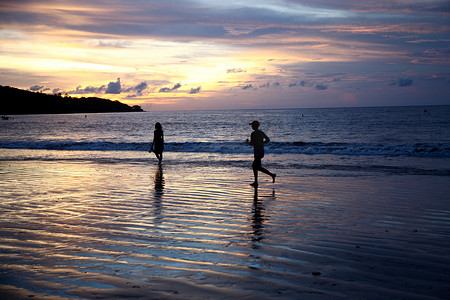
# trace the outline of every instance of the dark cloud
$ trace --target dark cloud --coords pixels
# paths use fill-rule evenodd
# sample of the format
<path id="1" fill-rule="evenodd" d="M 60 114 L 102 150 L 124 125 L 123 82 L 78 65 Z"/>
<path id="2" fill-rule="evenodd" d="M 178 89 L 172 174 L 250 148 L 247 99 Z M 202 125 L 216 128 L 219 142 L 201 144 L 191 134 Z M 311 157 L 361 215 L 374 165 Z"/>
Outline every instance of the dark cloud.
<path id="1" fill-rule="evenodd" d="M 120 78 L 118 78 L 116 82 L 111 82 L 109 83 L 107 88 L 105 92 L 107 94 L 120 94 L 121 92 L 121 87 Z"/>
<path id="2" fill-rule="evenodd" d="M 138 85 L 126 88 L 122 88 L 119 77 L 116 82 L 110 82 L 107 86 L 103 85 L 98 87 L 92 86 L 88 86 L 84 88 L 78 86 L 75 90 L 67 91 L 63 91 L 58 88 L 53 90 L 53 94 L 54 93 L 62 92 L 70 94 L 99 94 L 103 93 L 108 94 L 119 94 L 123 92 L 128 93 L 135 92 L 135 97 L 142 96 L 143 91 L 148 88 L 148 84 L 146 82 L 142 82 Z M 131 95 L 127 96 L 131 98 Z"/>
<path id="3" fill-rule="evenodd" d="M 327 85 L 320 83 L 316 85 L 315 88 L 317 90 L 325 90 L 329 87 Z"/>
<path id="4" fill-rule="evenodd" d="M 100 93 L 105 90 L 105 85 L 101 85 L 103 86 L 97 87 L 89 86 L 85 88 L 84 87 L 83 93 L 96 94 Z"/>
<path id="5" fill-rule="evenodd" d="M 195 94 L 200 92 L 201 88 L 201 86 L 200 86 L 196 88 L 191 88 L 189 94 Z"/>
<path id="6" fill-rule="evenodd" d="M 32 86 L 28 89 L 31 91 L 37 91 L 41 90 L 46 86 L 40 85 L 36 85 Z"/>
<path id="7" fill-rule="evenodd" d="M 227 73 L 240 73 L 244 72 L 245 74 L 246 70 L 239 68 L 233 68 L 231 69 L 227 69 Z"/>
<path id="8" fill-rule="evenodd" d="M 99 87 L 88 86 L 84 88 L 83 88 L 80 86 L 78 86 L 75 90 L 67 91 L 66 92 L 66 93 L 71 94 L 98 94 L 102 93 L 105 89 L 105 87 L 107 86 L 103 85 Z M 60 91 L 59 88 L 58 91 Z"/>
<path id="9" fill-rule="evenodd" d="M 182 84 L 178 83 L 176 84 L 171 88 L 166 88 L 168 87 L 162 88 L 158 91 L 161 93 L 166 93 L 176 90 L 182 86 L 180 85 Z"/>
<path id="10" fill-rule="evenodd" d="M 412 58 L 412 62 L 416 64 L 447 64 L 450 59 L 450 48 L 444 48 L 440 49 L 426 49 L 419 53 L 415 53 L 409 56 L 410 57 Z M 431 41 L 435 43 L 441 42 L 439 41 Z"/>
<path id="11" fill-rule="evenodd" d="M 412 86 L 413 84 L 413 80 L 410 78 L 399 78 L 398 81 L 398 86 L 401 87 Z"/>
<path id="12" fill-rule="evenodd" d="M 314 84 L 308 81 L 303 80 L 299 82 L 293 82 L 288 85 L 290 87 L 294 87 L 298 86 L 305 87 L 310 87 L 314 85 Z"/>
<path id="13" fill-rule="evenodd" d="M 146 82 L 141 82 L 143 83 L 138 84 L 135 88 L 138 93 L 142 93 L 142 91 L 146 89 L 148 86 Z"/>
<path id="14" fill-rule="evenodd" d="M 272 82 L 274 83 L 267 82 L 267 83 L 260 85 L 260 88 L 278 87 L 282 85 L 278 82 Z"/>
<path id="15" fill-rule="evenodd" d="M 142 96 L 142 92 L 146 89 L 148 88 L 148 84 L 145 82 L 141 82 L 141 83 L 135 86 L 129 87 L 121 90 L 126 93 L 135 92 L 137 93 L 134 95 L 128 95 L 128 97 L 132 97 L 132 96 L 136 97 L 138 96 Z"/>

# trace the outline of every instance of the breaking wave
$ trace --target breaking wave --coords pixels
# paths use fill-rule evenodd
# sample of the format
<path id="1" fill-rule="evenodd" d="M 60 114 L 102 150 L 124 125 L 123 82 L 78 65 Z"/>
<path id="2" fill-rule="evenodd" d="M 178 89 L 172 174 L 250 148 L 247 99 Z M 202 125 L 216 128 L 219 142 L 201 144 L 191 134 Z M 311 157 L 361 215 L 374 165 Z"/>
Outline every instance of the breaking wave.
<path id="1" fill-rule="evenodd" d="M 430 143 L 402 144 L 393 145 L 361 143 L 333 143 L 311 142 L 272 142 L 266 145 L 266 153 L 277 154 L 302 154 L 311 155 L 320 154 L 343 155 L 368 155 L 391 156 L 445 157 L 450 157 L 450 144 Z M 134 143 L 118 142 L 96 141 L 89 142 L 61 141 L 41 141 L 39 142 L 0 142 L 0 148 L 7 149 L 31 149 L 54 150 L 105 151 L 148 151 L 150 143 Z M 252 153 L 252 148 L 243 142 L 188 142 L 178 143 L 174 142 L 165 144 L 165 151 L 170 152 L 218 153 L 227 154 Z"/>

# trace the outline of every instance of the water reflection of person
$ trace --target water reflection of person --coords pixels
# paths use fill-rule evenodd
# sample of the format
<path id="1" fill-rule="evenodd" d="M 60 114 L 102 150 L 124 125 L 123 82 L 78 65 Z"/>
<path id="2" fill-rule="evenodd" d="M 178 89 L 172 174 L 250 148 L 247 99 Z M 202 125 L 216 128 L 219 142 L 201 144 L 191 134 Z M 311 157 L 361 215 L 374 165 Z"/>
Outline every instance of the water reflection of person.
<path id="1" fill-rule="evenodd" d="M 251 231 L 252 237 L 251 239 L 252 243 L 252 248 L 257 249 L 261 246 L 257 244 L 264 239 L 264 228 L 265 228 L 264 224 L 267 219 L 265 215 L 265 208 L 263 202 L 261 198 L 275 199 L 275 190 L 273 190 L 271 195 L 265 196 L 258 195 L 258 189 L 256 186 L 254 190 L 253 203 L 253 207 L 252 211 L 253 215 L 251 221 L 252 233 Z"/>
<path id="2" fill-rule="evenodd" d="M 164 195 L 164 191 L 165 181 L 163 175 L 163 168 L 160 164 L 156 170 L 154 178 L 154 215 L 155 219 L 161 219 L 162 205 L 162 196 Z"/>
<path id="3" fill-rule="evenodd" d="M 259 188 L 255 187 L 254 191 L 253 206 L 253 210 L 252 208 L 253 215 L 251 220 L 252 222 L 252 247 L 256 249 L 260 247 L 256 244 L 259 242 L 264 238 L 263 234 L 264 224 L 263 226 L 264 220 L 264 212 L 265 210 L 262 202 L 258 198 L 258 189 Z"/>

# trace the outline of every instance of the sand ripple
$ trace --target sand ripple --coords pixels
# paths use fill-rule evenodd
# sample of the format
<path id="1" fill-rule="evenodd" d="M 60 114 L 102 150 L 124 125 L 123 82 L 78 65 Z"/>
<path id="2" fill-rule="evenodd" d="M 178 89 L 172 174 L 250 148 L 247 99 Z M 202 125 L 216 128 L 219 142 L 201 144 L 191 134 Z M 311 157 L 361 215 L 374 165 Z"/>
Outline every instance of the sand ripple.
<path id="1" fill-rule="evenodd" d="M 2 163 L 0 230 L 1 288 L 5 295 L 46 297 L 117 298 L 224 298 L 239 297 L 256 298 L 323 299 L 354 298 L 377 299 L 388 297 L 401 299 L 444 298 L 449 296 L 450 252 L 450 213 L 447 196 L 440 193 L 446 182 L 420 178 L 421 189 L 414 186 L 415 177 L 367 178 L 283 178 L 274 186 L 266 180 L 256 192 L 248 184 L 250 174 L 228 169 L 158 167 L 146 164 L 91 164 L 72 162 Z"/>

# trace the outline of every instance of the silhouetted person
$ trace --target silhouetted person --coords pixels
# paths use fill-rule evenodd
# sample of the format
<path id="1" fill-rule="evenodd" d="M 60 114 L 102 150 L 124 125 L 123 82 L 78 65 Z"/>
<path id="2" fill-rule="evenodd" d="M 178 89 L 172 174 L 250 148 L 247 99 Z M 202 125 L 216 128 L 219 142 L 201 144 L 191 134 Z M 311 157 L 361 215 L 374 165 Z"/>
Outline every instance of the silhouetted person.
<path id="1" fill-rule="evenodd" d="M 264 144 L 270 141 L 270 140 L 267 136 L 263 131 L 259 130 L 259 125 L 260 125 L 258 121 L 254 121 L 248 125 L 251 125 L 253 130 L 254 130 L 251 134 L 251 138 L 246 140 L 246 142 L 254 147 L 254 160 L 252 165 L 254 176 L 255 181 L 251 185 L 257 188 L 258 184 L 258 171 L 260 171 L 271 176 L 274 183 L 275 181 L 276 174 L 272 173 L 266 169 L 261 166 L 261 161 L 264 156 Z"/>
<path id="2" fill-rule="evenodd" d="M 163 156 L 164 145 L 164 141 L 163 132 L 161 124 L 158 121 L 155 125 L 154 137 L 149 152 L 154 152 L 156 156 L 159 161 L 159 164 L 161 164 Z"/>

